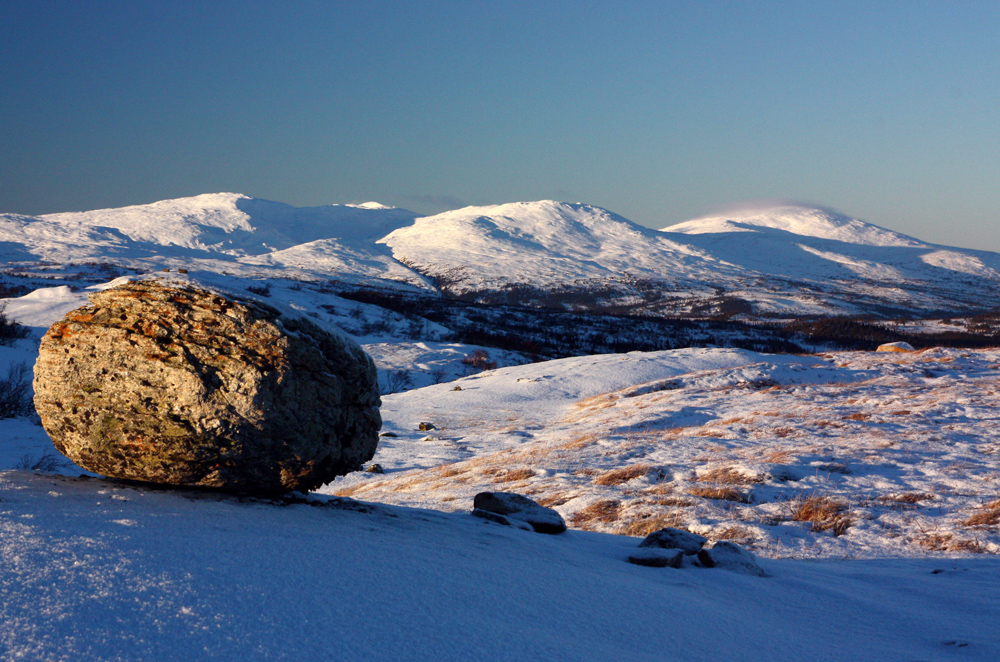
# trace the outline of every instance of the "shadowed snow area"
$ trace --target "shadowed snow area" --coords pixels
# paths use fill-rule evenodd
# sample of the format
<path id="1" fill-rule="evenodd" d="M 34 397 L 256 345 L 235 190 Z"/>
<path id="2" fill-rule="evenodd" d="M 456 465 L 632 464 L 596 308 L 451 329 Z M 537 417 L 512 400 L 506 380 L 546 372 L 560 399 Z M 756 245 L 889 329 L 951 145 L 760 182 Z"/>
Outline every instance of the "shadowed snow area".
<path id="1" fill-rule="evenodd" d="M 500 526 L 466 515 L 315 498 L 284 506 L 183 491 L 149 491 L 106 482 L 7 471 L 0 474 L 0 542 L 3 552 L 0 652 L 9 660 L 303 660 L 637 660 L 793 660 L 998 659 L 1000 649 L 990 627 L 1000 616 L 1000 567 L 995 560 L 891 560 L 843 562 L 760 561 L 769 578 L 691 567 L 678 570 L 639 567 L 624 561 L 635 549 L 636 539 L 577 531 L 551 537 Z"/>

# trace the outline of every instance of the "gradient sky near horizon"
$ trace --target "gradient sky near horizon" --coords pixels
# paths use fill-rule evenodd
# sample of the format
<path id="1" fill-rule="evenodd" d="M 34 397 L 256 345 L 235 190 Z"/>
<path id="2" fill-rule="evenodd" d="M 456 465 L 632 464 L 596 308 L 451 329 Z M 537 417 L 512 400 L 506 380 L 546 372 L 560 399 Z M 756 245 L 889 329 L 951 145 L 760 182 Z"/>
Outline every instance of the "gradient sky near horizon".
<path id="1" fill-rule="evenodd" d="M 644 2 L 432 2 L 223 2 L 183 0 L 128 2 L 39 1 L 2 3 L 0 19 L 0 211 L 33 214 L 122 206 L 216 191 L 233 191 L 301 206 L 374 200 L 429 214 L 466 205 L 544 199 L 594 203 L 649 227 L 663 227 L 749 200 L 778 199 L 815 203 L 931 242 L 1000 251 L 1000 3 L 992 1 Z"/>

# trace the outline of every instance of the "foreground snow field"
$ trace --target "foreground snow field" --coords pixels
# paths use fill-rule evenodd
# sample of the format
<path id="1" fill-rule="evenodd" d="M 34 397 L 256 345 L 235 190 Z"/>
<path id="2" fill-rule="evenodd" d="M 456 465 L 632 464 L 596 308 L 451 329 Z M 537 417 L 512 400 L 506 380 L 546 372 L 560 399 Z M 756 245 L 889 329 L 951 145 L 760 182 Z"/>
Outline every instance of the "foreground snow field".
<path id="1" fill-rule="evenodd" d="M 553 537 L 503 527 L 462 514 L 323 499 L 283 506 L 191 492 L 136 489 L 102 481 L 9 471 L 0 473 L 0 541 L 4 562 L 0 578 L 0 658 L 7 660 L 568 660 L 996 660 L 1000 655 L 995 625 L 1000 616 L 1000 563 L 996 558 L 886 559 L 863 561 L 760 561 L 770 577 L 753 577 L 716 569 L 638 567 L 625 561 L 637 542 L 634 538 L 576 531 Z"/>

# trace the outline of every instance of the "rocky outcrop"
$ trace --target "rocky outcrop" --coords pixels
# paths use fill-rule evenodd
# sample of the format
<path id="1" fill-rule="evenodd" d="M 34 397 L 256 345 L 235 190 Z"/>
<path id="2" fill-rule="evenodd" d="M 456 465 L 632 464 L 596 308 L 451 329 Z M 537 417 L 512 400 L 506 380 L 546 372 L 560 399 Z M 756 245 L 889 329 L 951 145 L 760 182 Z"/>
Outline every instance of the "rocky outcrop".
<path id="1" fill-rule="evenodd" d="M 481 492 L 474 497 L 474 508 L 472 515 L 502 524 L 529 528 L 538 533 L 557 534 L 566 531 L 567 527 L 561 515 L 553 509 L 542 506 L 529 498 L 514 493 L 498 492 Z"/>
<path id="2" fill-rule="evenodd" d="M 72 312 L 50 328 L 43 339 L 35 369 L 35 406 L 57 449 L 83 468 L 115 478 L 253 492 L 307 491 L 360 467 L 374 455 L 380 425 L 378 385 L 373 361 L 351 340 L 325 331 L 307 319 L 284 314 L 262 303 L 224 296 L 190 285 L 141 280 L 91 295 L 91 304 Z"/>

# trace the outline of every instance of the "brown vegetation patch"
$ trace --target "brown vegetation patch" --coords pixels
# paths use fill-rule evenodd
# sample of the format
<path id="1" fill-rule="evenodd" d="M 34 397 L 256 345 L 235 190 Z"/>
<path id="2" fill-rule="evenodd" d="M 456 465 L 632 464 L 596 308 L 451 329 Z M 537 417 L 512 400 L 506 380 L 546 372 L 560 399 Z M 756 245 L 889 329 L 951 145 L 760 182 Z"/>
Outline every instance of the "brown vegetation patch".
<path id="1" fill-rule="evenodd" d="M 746 526 L 732 525 L 719 530 L 714 530 L 711 535 L 712 540 L 728 540 L 746 544 L 758 538 L 756 532 Z"/>
<path id="2" fill-rule="evenodd" d="M 646 475 L 652 469 L 651 465 L 642 463 L 611 470 L 599 475 L 593 479 L 594 484 L 608 486 L 621 484 Z"/>
<path id="3" fill-rule="evenodd" d="M 795 456 L 791 451 L 785 450 L 771 452 L 764 457 L 764 461 L 769 463 L 782 464 L 787 464 L 796 458 Z"/>
<path id="4" fill-rule="evenodd" d="M 993 526 L 1000 525 L 1000 499 L 983 505 L 980 510 L 961 523 L 962 525 L 970 527 L 977 526 Z"/>
<path id="5" fill-rule="evenodd" d="M 685 528 L 682 524 L 684 520 L 682 512 L 671 512 L 664 514 L 649 514 L 632 520 L 615 532 L 620 535 L 639 537 L 645 537 L 652 533 L 661 529 L 671 527 L 684 529 Z"/>
<path id="6" fill-rule="evenodd" d="M 543 506 L 552 508 L 553 507 L 563 505 L 575 497 L 574 496 L 565 492 L 558 492 L 536 499 L 536 502 Z"/>
<path id="7" fill-rule="evenodd" d="M 494 483 L 502 483 L 525 480 L 536 475 L 533 469 L 521 467 L 523 468 L 504 470 L 495 474 L 493 480 Z"/>
<path id="8" fill-rule="evenodd" d="M 459 467 L 454 463 L 441 465 L 434 468 L 434 471 L 438 473 L 439 476 L 447 478 L 467 473 L 469 470 L 465 467 Z"/>
<path id="9" fill-rule="evenodd" d="M 759 476 L 749 476 L 732 467 L 718 467 L 705 472 L 697 476 L 696 480 L 700 482 L 712 482 L 724 484 L 746 484 L 759 483 L 763 482 L 763 478 Z"/>
<path id="10" fill-rule="evenodd" d="M 860 421 L 867 421 L 871 419 L 871 415 L 864 413 L 858 412 L 844 417 L 846 421 L 847 420 Z"/>
<path id="11" fill-rule="evenodd" d="M 570 521 L 573 525 L 586 529 L 595 522 L 608 523 L 618 521 L 622 506 L 620 501 L 616 499 L 604 499 L 593 503 L 570 516 Z"/>
<path id="12" fill-rule="evenodd" d="M 916 506 L 919 502 L 933 499 L 934 495 L 930 493 L 915 493 L 889 494 L 878 497 L 878 501 L 890 504 L 904 506 Z"/>
<path id="13" fill-rule="evenodd" d="M 693 501 L 684 497 L 674 496 L 660 496 L 662 497 L 645 498 L 642 502 L 660 506 L 681 507 L 686 507 L 694 505 Z"/>
<path id="14" fill-rule="evenodd" d="M 847 505 L 827 497 L 815 496 L 800 501 L 794 509 L 791 518 L 796 521 L 810 522 L 812 525 L 810 530 L 816 532 L 829 530 L 836 536 L 843 535 L 853 522 L 844 513 Z"/>
<path id="15" fill-rule="evenodd" d="M 747 498 L 742 493 L 735 489 L 730 487 L 712 487 L 706 486 L 704 487 L 694 487 L 688 490 L 688 494 L 708 499 L 730 501 L 740 503 L 748 503 Z"/>
<path id="16" fill-rule="evenodd" d="M 696 436 L 701 437 L 720 438 L 724 438 L 727 436 L 725 432 L 710 429 L 708 430 L 702 430 L 696 433 Z"/>
<path id="17" fill-rule="evenodd" d="M 599 438 L 597 434 L 591 433 L 580 435 L 569 441 L 556 447 L 565 450 L 578 450 L 594 444 Z"/>
<path id="18" fill-rule="evenodd" d="M 921 534 L 914 538 L 914 542 L 923 547 L 933 551 L 965 552 L 974 553 L 983 553 L 987 550 L 979 541 L 967 538 L 960 538 L 949 532 L 927 532 Z"/>

